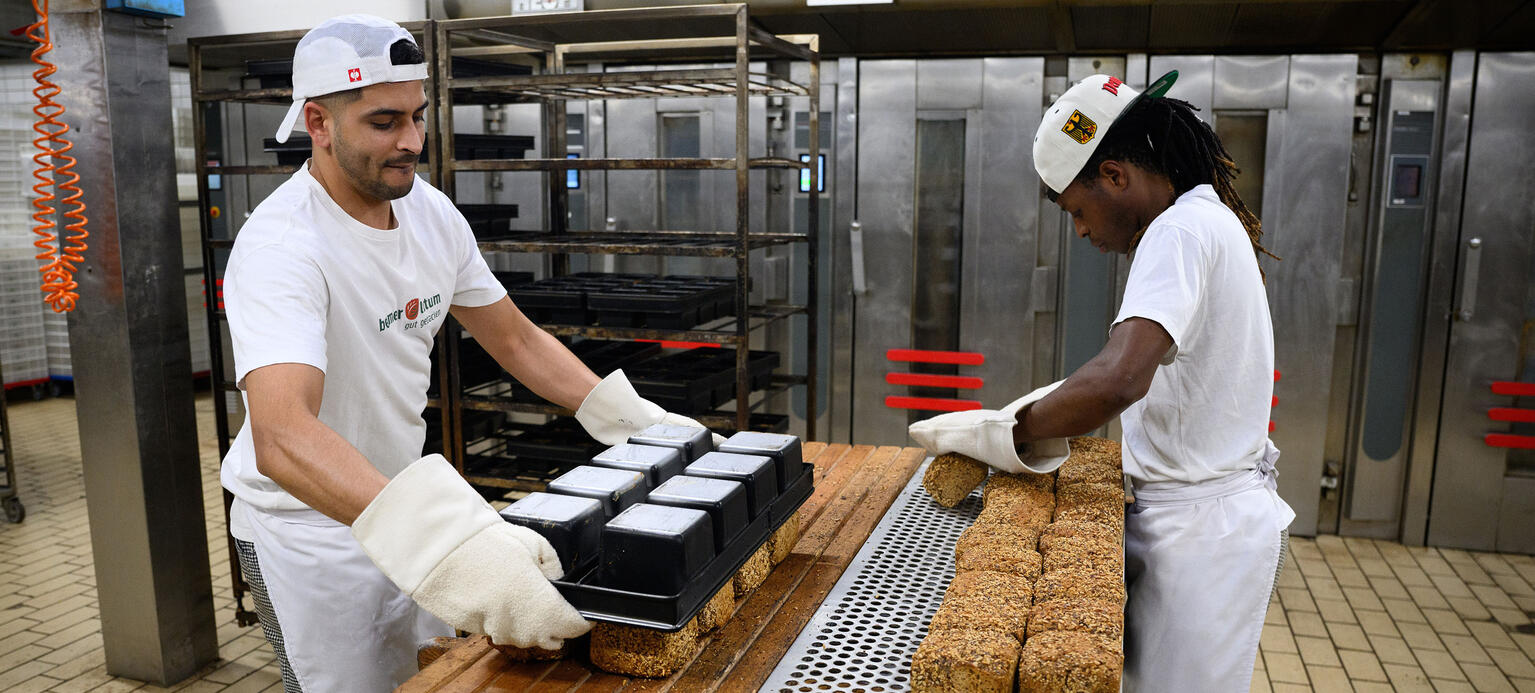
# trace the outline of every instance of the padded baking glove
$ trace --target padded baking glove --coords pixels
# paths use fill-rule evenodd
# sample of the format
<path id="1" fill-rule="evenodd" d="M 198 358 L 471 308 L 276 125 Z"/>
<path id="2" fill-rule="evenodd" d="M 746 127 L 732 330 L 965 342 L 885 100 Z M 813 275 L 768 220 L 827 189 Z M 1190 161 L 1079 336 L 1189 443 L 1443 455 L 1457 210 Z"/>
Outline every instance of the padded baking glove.
<path id="1" fill-rule="evenodd" d="M 548 542 L 534 531 L 507 523 L 439 454 L 421 458 L 398 474 L 354 521 L 351 532 L 381 571 L 425 609 L 456 629 L 488 634 L 494 644 L 557 649 L 563 640 L 585 634 L 590 626 L 548 581 L 562 576 L 560 560 Z"/>
<path id="2" fill-rule="evenodd" d="M 691 418 L 667 412 L 659 406 L 639 396 L 621 369 L 613 372 L 596 385 L 582 403 L 576 413 L 576 418 L 594 439 L 609 446 L 626 442 L 629 437 L 655 424 L 704 428 L 701 424 Z M 712 434 L 715 447 L 725 442 L 725 438 L 718 434 Z"/>
<path id="3" fill-rule="evenodd" d="M 999 410 L 973 410 L 949 413 L 914 423 L 909 428 L 910 435 L 917 443 L 935 454 L 953 452 L 962 454 L 984 462 L 1000 471 L 1011 473 L 1049 473 L 1055 471 L 1069 457 L 1069 444 L 1066 438 L 1047 439 L 1014 447 L 1013 432 L 1019 410 L 1041 399 L 1060 386 L 1063 380 L 1035 390 Z"/>

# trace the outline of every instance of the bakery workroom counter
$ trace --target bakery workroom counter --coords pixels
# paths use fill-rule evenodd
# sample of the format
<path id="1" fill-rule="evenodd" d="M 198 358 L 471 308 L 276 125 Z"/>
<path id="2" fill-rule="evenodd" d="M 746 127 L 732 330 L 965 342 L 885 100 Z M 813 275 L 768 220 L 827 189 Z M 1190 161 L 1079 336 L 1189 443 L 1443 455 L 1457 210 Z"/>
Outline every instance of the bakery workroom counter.
<path id="1" fill-rule="evenodd" d="M 798 512 L 799 536 L 786 558 L 772 568 L 764 583 L 735 602 L 734 611 L 715 630 L 699 638 L 689 661 L 668 678 L 648 679 L 612 675 L 593 666 L 581 647 L 563 660 L 521 663 L 493 648 L 484 636 L 444 642 L 421 650 L 425 668 L 397 690 L 409 693 L 460 691 L 753 691 L 763 687 L 847 569 L 927 456 L 921 448 L 883 447 L 806 442 L 803 451 L 805 461 L 814 466 L 814 492 Z"/>

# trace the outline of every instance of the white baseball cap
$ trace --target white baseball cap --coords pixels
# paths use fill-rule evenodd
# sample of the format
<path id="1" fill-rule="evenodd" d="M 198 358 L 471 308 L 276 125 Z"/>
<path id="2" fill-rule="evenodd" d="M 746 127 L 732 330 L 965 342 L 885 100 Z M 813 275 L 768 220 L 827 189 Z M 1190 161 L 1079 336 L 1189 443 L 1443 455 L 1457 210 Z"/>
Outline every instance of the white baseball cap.
<path id="1" fill-rule="evenodd" d="M 1179 75 L 1174 69 L 1155 80 L 1145 92 L 1138 92 L 1117 78 L 1102 74 L 1092 75 L 1072 86 L 1051 106 L 1042 119 L 1033 141 L 1033 158 L 1038 175 L 1050 189 L 1059 194 L 1078 176 L 1114 121 L 1140 99 L 1146 97 L 1163 97 Z"/>
<path id="2" fill-rule="evenodd" d="M 392 21 L 366 14 L 349 14 L 328 19 L 305 34 L 296 45 L 293 61 L 293 101 L 275 136 L 278 142 L 285 142 L 296 125 L 308 98 L 384 83 L 423 80 L 428 77 L 425 63 L 398 65 L 391 63 L 390 47 L 401 39 L 416 43 L 410 33 Z"/>

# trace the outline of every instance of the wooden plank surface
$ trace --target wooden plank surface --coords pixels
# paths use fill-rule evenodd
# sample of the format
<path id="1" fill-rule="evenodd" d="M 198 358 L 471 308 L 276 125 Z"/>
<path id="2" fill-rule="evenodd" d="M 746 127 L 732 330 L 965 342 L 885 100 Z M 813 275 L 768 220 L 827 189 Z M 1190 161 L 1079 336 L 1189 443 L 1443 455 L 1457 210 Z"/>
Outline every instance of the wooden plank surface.
<path id="1" fill-rule="evenodd" d="M 804 458 L 815 466 L 815 491 L 800 509 L 801 535 L 790 556 L 773 569 L 765 583 L 736 606 L 736 611 L 725 625 L 701 639 L 690 664 L 668 679 L 637 679 L 609 674 L 593 667 L 582 650 L 559 662 L 516 663 L 494 650 L 483 635 L 470 638 L 455 646 L 397 690 L 401 693 L 454 693 L 560 691 L 643 693 L 649 691 L 753 691 L 761 686 L 832 588 L 925 456 L 920 448 L 857 446 L 809 442 L 804 444 Z"/>

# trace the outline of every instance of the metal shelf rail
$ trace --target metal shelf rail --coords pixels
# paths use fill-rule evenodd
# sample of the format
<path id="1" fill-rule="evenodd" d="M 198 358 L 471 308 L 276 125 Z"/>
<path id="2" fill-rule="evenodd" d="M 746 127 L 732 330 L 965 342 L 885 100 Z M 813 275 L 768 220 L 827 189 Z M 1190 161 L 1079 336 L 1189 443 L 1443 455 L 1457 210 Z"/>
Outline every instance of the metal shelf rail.
<path id="1" fill-rule="evenodd" d="M 809 161 L 819 160 L 819 38 L 814 35 L 773 35 L 753 25 L 744 3 L 438 21 L 435 27 L 436 123 L 434 183 L 453 198 L 456 172 L 545 171 L 545 230 L 480 241 L 481 250 L 551 254 L 555 275 L 568 273 L 570 254 L 729 257 L 736 261 L 735 315 L 749 318 L 725 320 L 689 330 L 547 325 L 544 329 L 556 335 L 616 339 L 676 340 L 720 344 L 735 350 L 736 410 L 696 417 L 708 426 L 749 430 L 755 410 L 772 394 L 803 384 L 807 394 L 806 437 L 815 438 L 816 352 L 808 351 L 806 375 L 779 375 L 754 404 L 747 367 L 750 333 L 798 314 L 808 315 L 808 343 L 816 344 L 819 195 L 815 169 L 794 159 L 748 156 L 750 97 L 793 96 L 809 98 Z M 685 170 L 735 171 L 736 222 L 733 231 L 673 230 L 602 232 L 569 228 L 565 170 Z M 566 158 L 566 105 L 570 100 L 734 97 L 734 156 L 711 158 Z M 537 158 L 455 160 L 451 111 L 457 104 L 538 103 L 542 117 L 543 153 Z M 522 488 L 527 480 L 476 473 L 486 458 L 470 452 L 459 425 L 466 410 L 569 414 L 558 407 L 504 401 L 492 393 L 465 393 L 458 378 L 459 331 L 451 328 L 439 345 L 439 370 L 445 454 L 477 484 Z M 800 170 L 809 167 L 809 234 L 766 232 L 750 229 L 748 171 L 755 169 Z M 794 242 L 808 245 L 807 306 L 749 306 L 750 251 Z M 453 58 L 498 59 L 533 63 L 540 74 L 452 76 Z M 730 63 L 731 67 L 638 69 L 612 72 L 568 71 L 579 60 L 642 64 L 657 60 Z M 807 84 L 798 84 L 777 73 L 752 72 L 753 60 L 804 61 L 810 66 Z"/>

